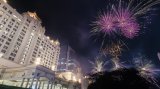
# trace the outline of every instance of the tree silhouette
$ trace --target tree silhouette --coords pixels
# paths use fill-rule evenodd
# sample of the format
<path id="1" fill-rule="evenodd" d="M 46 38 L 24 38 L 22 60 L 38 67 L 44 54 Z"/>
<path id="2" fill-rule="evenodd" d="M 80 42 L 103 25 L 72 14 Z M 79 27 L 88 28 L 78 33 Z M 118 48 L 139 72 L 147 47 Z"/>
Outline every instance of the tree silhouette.
<path id="1" fill-rule="evenodd" d="M 88 89 L 156 89 L 152 87 L 154 86 L 144 78 L 138 74 L 140 73 L 135 69 L 134 68 L 128 69 L 123 68 L 121 69 L 120 69 L 109 72 L 106 71 L 106 72 L 98 74 L 99 73 L 91 75 L 91 78 L 94 79 L 93 83 L 91 83 L 88 87 Z"/>

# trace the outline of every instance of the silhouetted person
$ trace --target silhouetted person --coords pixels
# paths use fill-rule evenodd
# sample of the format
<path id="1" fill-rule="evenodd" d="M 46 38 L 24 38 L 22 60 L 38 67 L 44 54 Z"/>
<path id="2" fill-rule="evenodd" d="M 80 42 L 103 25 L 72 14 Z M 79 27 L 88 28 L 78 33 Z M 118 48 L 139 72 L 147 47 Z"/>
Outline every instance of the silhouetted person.
<path id="1" fill-rule="evenodd" d="M 135 69 L 118 69 L 120 70 L 116 70 L 111 72 L 105 72 L 102 74 L 98 74 L 92 75 L 92 78 L 95 78 L 93 83 L 91 83 L 88 87 L 88 89 L 156 89 L 154 88 L 153 88 L 152 84 L 147 81 L 146 79 L 141 76 L 140 76 L 139 72 Z"/>

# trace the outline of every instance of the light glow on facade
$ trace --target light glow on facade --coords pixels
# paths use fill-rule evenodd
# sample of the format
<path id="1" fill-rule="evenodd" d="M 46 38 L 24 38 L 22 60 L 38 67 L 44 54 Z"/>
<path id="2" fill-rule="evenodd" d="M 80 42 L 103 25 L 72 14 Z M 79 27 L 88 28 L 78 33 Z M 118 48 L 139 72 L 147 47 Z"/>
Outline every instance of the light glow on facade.
<path id="1" fill-rule="evenodd" d="M 79 82 L 80 83 L 81 82 L 81 78 L 75 74 L 71 72 L 64 72 L 60 73 L 58 77 L 63 79 L 64 78 L 68 81 Z"/>
<path id="2" fill-rule="evenodd" d="M 0 57 L 1 59 L 4 54 L 2 53 L 0 53 Z"/>
<path id="3" fill-rule="evenodd" d="M 49 39 L 51 38 L 47 36 L 47 39 Z"/>
<path id="4" fill-rule="evenodd" d="M 6 3 L 4 3 L 8 0 L 0 0 L 3 2 L 0 6 L 0 40 L 0 52 L 4 54 L 3 57 L 7 60 L 9 60 L 22 65 L 25 66 L 33 64 L 35 64 L 39 65 L 39 62 L 35 59 L 39 57 L 41 58 L 41 62 L 40 65 L 42 65 L 50 69 L 52 69 L 52 65 L 57 65 L 57 60 L 59 60 L 60 49 L 60 45 L 56 45 L 54 42 L 52 43 L 49 37 L 45 35 L 45 27 L 42 26 L 42 22 L 35 12 L 24 12 L 23 14 L 19 14 L 16 10 Z M 43 59 L 43 63 L 42 61 Z"/>
<path id="5" fill-rule="evenodd" d="M 55 71 L 55 65 L 53 65 L 51 69 L 54 71 Z"/>
<path id="6" fill-rule="evenodd" d="M 2 0 L 6 3 L 7 3 L 7 0 Z"/>
<path id="7" fill-rule="evenodd" d="M 59 41 L 56 40 L 55 43 L 57 45 L 59 45 Z"/>
<path id="8" fill-rule="evenodd" d="M 41 58 L 36 58 L 35 64 L 38 65 L 40 65 L 41 61 Z"/>

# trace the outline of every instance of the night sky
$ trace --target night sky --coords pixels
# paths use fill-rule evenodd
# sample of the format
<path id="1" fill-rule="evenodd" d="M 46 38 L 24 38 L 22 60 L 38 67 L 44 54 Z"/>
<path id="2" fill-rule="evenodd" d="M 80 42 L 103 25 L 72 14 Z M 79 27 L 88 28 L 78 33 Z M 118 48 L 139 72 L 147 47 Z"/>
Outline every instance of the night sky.
<path id="1" fill-rule="evenodd" d="M 67 41 L 73 49 L 77 52 L 78 56 L 79 56 L 77 60 L 83 65 L 82 67 L 85 72 L 90 69 L 90 66 L 86 66 L 84 65 L 89 65 L 88 60 L 93 60 L 98 54 L 99 43 L 94 42 L 94 40 L 89 36 L 91 36 L 90 32 L 92 28 L 91 23 L 92 25 L 92 21 L 94 21 L 99 12 L 105 10 L 108 4 L 105 0 L 8 0 L 9 4 L 13 7 L 19 12 L 21 13 L 25 12 L 30 11 L 36 12 L 41 19 L 46 29 L 46 35 L 50 36 L 54 38 L 59 39 L 62 44 L 60 45 L 65 45 L 63 41 Z M 155 62 L 155 64 L 159 65 L 160 64 L 157 56 L 157 52 L 160 51 L 160 10 L 159 5 L 155 6 L 155 8 L 157 9 L 148 14 L 151 18 L 151 24 L 148 24 L 147 29 L 143 30 L 140 34 L 140 36 L 132 40 L 125 40 L 126 44 L 127 44 L 129 49 L 124 50 L 122 57 L 121 55 L 122 60 L 130 60 L 133 55 L 140 52 L 147 56 L 147 57 Z"/>

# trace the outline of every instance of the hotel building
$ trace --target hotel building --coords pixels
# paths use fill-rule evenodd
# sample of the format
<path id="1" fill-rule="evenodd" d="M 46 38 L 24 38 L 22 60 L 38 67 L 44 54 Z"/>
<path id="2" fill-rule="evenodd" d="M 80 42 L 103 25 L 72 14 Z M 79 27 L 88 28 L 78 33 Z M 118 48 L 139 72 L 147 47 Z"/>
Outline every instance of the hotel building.
<path id="1" fill-rule="evenodd" d="M 26 12 L 22 14 L 20 14 L 14 9 L 9 5 L 7 4 L 6 0 L 0 0 L 0 53 L 2 57 L 3 58 L 10 61 L 26 66 L 26 65 L 30 65 L 34 63 L 39 64 L 37 65 L 42 65 L 50 69 L 51 69 L 55 70 L 56 68 L 57 62 L 59 58 L 60 50 L 60 43 L 56 40 L 51 40 L 50 37 L 46 36 L 45 33 L 45 28 L 40 24 L 42 23 L 39 17 L 38 17 L 36 13 L 28 12 Z M 4 65 L 0 64 L 2 65 L 0 66 L 6 66 Z"/>
<path id="2" fill-rule="evenodd" d="M 50 37 L 46 36 L 45 33 L 45 28 L 40 24 L 42 23 L 40 19 L 37 15 L 36 13 L 28 12 L 21 14 L 20 14 L 8 4 L 7 4 L 6 0 L 0 0 L 0 84 L 4 85 L 15 86 L 26 88 L 35 89 L 80 89 L 80 83 L 76 80 L 75 76 L 73 76 L 72 80 L 67 80 L 63 77 L 67 74 L 67 78 L 73 74 L 74 73 L 71 73 L 59 74 L 55 73 L 57 70 L 57 66 L 59 58 L 60 50 L 60 44 L 58 40 L 51 40 Z"/>

